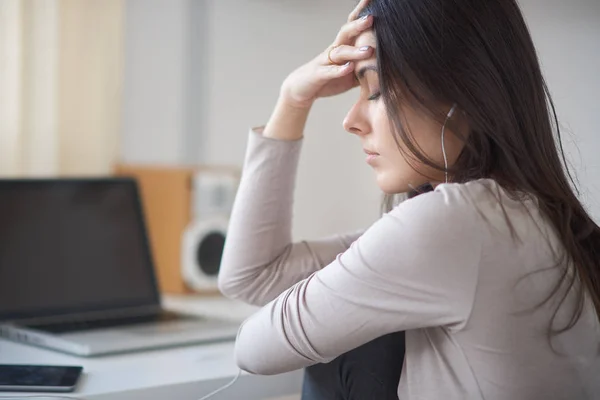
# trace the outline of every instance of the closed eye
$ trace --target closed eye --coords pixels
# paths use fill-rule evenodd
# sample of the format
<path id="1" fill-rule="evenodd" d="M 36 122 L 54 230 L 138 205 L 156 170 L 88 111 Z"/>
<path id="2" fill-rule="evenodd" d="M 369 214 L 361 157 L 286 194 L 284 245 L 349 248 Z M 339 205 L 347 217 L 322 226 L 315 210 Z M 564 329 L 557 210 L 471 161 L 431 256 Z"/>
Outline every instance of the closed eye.
<path id="1" fill-rule="evenodd" d="M 381 95 L 381 94 L 382 93 L 378 92 L 372 95 L 368 98 L 369 101 L 373 101 L 379 99 Z"/>

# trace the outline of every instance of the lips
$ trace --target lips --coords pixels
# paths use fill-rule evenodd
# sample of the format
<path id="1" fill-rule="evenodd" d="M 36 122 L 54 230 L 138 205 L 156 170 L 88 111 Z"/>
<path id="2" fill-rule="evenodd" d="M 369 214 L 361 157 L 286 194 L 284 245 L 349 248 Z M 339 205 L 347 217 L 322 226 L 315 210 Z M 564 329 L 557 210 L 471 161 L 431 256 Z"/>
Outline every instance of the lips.
<path id="1" fill-rule="evenodd" d="M 368 149 L 363 149 L 367 156 L 366 161 L 369 164 L 373 166 L 375 166 L 376 160 L 378 159 L 379 155 L 379 153 L 373 151 Z"/>

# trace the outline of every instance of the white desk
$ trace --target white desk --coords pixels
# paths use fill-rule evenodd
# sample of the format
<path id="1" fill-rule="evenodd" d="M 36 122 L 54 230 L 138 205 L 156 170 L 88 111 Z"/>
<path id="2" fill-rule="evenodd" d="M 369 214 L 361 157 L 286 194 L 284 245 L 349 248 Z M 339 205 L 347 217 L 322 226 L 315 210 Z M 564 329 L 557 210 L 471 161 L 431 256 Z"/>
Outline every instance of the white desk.
<path id="1" fill-rule="evenodd" d="M 66 395 L 76 399 L 97 400 L 196 400 L 229 382 L 238 372 L 233 357 L 233 341 L 168 349 L 94 358 L 81 358 L 7 341 L 0 339 L 0 363 L 75 365 L 84 366 L 84 373 L 75 393 Z M 244 373 L 233 386 L 211 399 L 217 400 L 233 400 L 272 399 L 288 396 L 299 399 L 302 377 L 302 371 L 268 377 L 253 376 Z M 222 299 L 198 299 L 182 297 L 167 297 L 164 302 L 166 308 L 204 315 L 215 315 L 239 321 L 254 311 L 254 308 Z M 0 396 L 8 395 L 0 392 Z"/>

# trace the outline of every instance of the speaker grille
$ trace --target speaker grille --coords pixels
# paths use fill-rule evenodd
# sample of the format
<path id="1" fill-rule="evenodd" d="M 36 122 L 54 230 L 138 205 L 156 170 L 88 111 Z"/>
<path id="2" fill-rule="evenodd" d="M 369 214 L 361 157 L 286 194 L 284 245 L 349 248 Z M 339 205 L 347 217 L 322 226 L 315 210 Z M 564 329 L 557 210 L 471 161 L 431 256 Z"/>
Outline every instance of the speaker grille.
<path id="1" fill-rule="evenodd" d="M 223 250 L 225 242 L 225 237 L 223 233 L 217 231 L 208 233 L 200 243 L 199 243 L 196 254 L 196 258 L 197 264 L 203 273 L 209 276 L 215 276 L 218 274 L 221 262 Z"/>

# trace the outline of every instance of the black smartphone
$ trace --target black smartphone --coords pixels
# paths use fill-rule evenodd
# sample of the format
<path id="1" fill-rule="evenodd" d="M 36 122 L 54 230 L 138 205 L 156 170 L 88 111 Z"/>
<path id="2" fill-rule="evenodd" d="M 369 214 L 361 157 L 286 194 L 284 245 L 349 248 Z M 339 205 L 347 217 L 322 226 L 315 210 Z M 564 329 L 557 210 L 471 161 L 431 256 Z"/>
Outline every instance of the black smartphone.
<path id="1" fill-rule="evenodd" d="M 39 365 L 0 365 L 0 391 L 16 391 L 39 392 L 71 392 L 73 391 L 82 372 L 83 368 L 79 366 L 61 366 Z"/>

